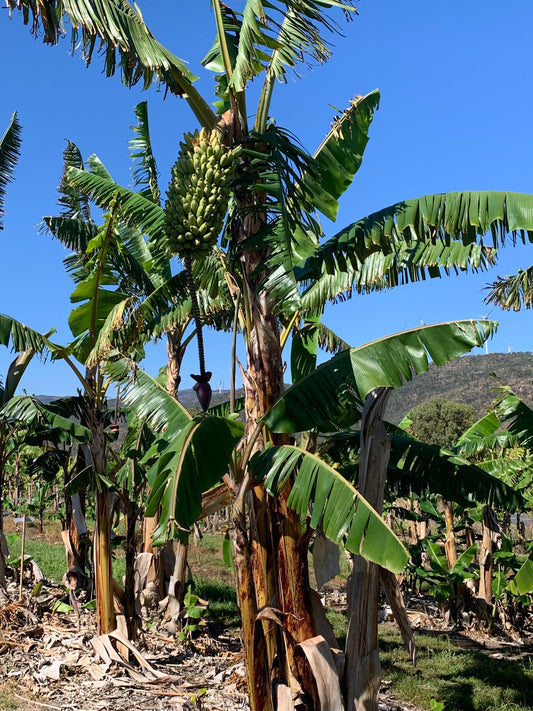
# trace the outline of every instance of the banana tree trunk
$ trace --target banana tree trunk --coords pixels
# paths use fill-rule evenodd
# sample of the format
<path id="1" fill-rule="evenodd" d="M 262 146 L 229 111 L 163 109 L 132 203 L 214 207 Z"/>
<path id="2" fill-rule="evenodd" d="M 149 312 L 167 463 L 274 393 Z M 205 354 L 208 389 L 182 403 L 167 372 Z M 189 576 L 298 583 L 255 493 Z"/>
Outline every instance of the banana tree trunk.
<path id="1" fill-rule="evenodd" d="M 96 517 L 94 539 L 94 565 L 97 611 L 97 629 L 99 635 L 108 633 L 116 629 L 116 623 L 114 611 L 110 538 L 110 517 L 108 492 L 105 490 L 96 492 Z"/>
<path id="2" fill-rule="evenodd" d="M 299 517 L 287 508 L 286 502 L 290 491 L 290 483 L 278 502 L 273 499 L 259 485 L 247 498 L 250 527 L 245 529 L 242 511 L 236 511 L 233 516 L 236 527 L 234 539 L 237 592 L 243 628 L 243 643 L 251 709 L 255 711 L 273 707 L 271 687 L 280 684 L 290 686 L 292 677 L 298 678 L 299 674 L 294 662 L 294 649 L 297 644 L 315 635 L 315 630 L 307 571 L 307 557 L 300 547 L 301 529 Z M 263 251 L 255 252 L 246 250 L 241 258 L 243 300 L 247 317 L 244 332 L 247 354 L 247 366 L 244 374 L 246 431 L 247 442 L 256 428 L 258 419 L 267 412 L 283 392 L 283 366 L 277 318 L 272 303 L 260 288 L 263 276 L 258 269 L 267 254 Z M 245 214 L 239 239 L 243 241 L 253 236 L 265 225 L 261 213 L 244 209 Z M 283 621 L 283 629 L 262 615 L 262 620 L 257 621 L 258 608 L 277 606 L 276 616 Z M 312 682 L 299 678 L 301 686 L 313 696 Z M 258 204 L 265 198 L 260 195 L 249 195 L 247 199 Z M 259 436 L 254 446 L 256 450 L 265 444 Z"/>
<path id="3" fill-rule="evenodd" d="M 187 347 L 182 343 L 184 328 L 177 327 L 167 333 L 167 367 L 166 372 L 167 378 L 166 389 L 173 398 L 178 400 L 179 387 L 181 380 L 180 374 L 182 361 Z M 169 588 L 169 594 L 173 595 L 181 606 L 185 594 L 188 554 L 188 538 L 186 542 L 178 540 L 175 550 L 175 556 L 173 572 Z M 162 555 L 159 559 L 159 568 L 163 568 L 161 572 L 162 587 L 165 588 L 165 576 Z"/>
<path id="4" fill-rule="evenodd" d="M 444 499 L 444 511 L 446 526 L 445 555 L 446 555 L 448 570 L 452 568 L 457 561 L 457 543 L 454 528 L 455 523 L 453 502 Z M 460 582 L 452 581 L 451 586 L 452 593 L 449 602 L 449 610 L 451 618 L 455 623 L 458 620 L 461 610 L 464 606 L 464 584 Z"/>
<path id="5" fill-rule="evenodd" d="M 7 541 L 3 531 L 0 531 L 0 591 L 7 591 L 7 584 L 5 575 L 6 571 L 6 559 L 9 558 L 9 553 Z"/>
<path id="6" fill-rule="evenodd" d="M 113 584 L 111 561 L 110 535 L 111 531 L 111 514 L 109 506 L 109 493 L 101 478 L 106 475 L 106 436 L 104 430 L 104 420 L 101 405 L 96 397 L 89 397 L 89 404 L 86 415 L 87 420 L 86 424 L 91 431 L 90 454 L 97 484 L 94 539 L 94 572 L 97 610 L 97 624 L 98 634 L 107 634 L 116 628 L 114 609 Z M 98 376 L 97 367 L 86 368 L 86 379 L 93 394 L 97 391 L 96 384 Z"/>
<path id="7" fill-rule="evenodd" d="M 270 691 L 269 667 L 266 652 L 266 643 L 263 628 L 259 624 L 256 631 L 256 624 L 258 612 L 252 568 L 250 544 L 244 513 L 238 513 L 234 511 L 232 536 L 234 569 L 235 570 L 237 598 L 241 617 L 241 633 L 248 690 L 250 711 L 262 711 L 273 708 L 272 699 Z"/>
<path id="8" fill-rule="evenodd" d="M 137 503 L 130 498 L 127 492 L 123 492 L 122 499 L 125 513 L 126 537 L 125 563 L 126 565 L 124 591 L 124 612 L 126 620 L 126 625 L 129 639 L 135 639 L 137 635 L 138 627 L 136 611 L 135 586 L 135 569 L 136 547 L 135 539 L 136 527 L 139 514 L 139 507 Z"/>
<path id="9" fill-rule="evenodd" d="M 410 541 L 412 545 L 416 545 L 427 536 L 427 521 L 425 520 L 410 521 L 410 532 L 411 536 Z M 412 512 L 421 516 L 421 511 L 418 498 L 410 501 Z"/>
<path id="10" fill-rule="evenodd" d="M 85 576 L 88 569 L 88 532 L 85 520 L 85 491 L 84 489 L 71 496 L 65 496 L 65 530 L 67 557 L 67 571 L 75 568 L 79 569 L 81 577 Z M 76 458 L 76 473 L 82 471 L 88 464 L 85 455 L 85 446 L 79 446 Z M 70 481 L 69 468 L 65 466 L 63 479 L 65 489 Z M 84 583 L 81 578 L 79 584 Z"/>
<path id="11" fill-rule="evenodd" d="M 443 501 L 444 507 L 444 512 L 446 525 L 446 529 L 445 552 L 447 561 L 448 569 L 451 569 L 457 560 L 457 548 L 454 527 L 454 517 L 453 502 L 446 500 Z"/>
<path id="12" fill-rule="evenodd" d="M 380 578 L 380 567 L 358 556 L 354 556 L 353 569 L 348 581 L 348 627 L 346 643 L 346 669 L 344 682 L 346 706 L 347 711 L 378 711 L 378 697 L 381 675 L 377 636 L 378 618 L 378 601 Z M 361 441 L 358 490 L 378 513 L 382 513 L 385 482 L 390 453 L 391 442 L 382 421 L 390 390 L 384 388 L 372 392 L 366 399 L 361 420 Z"/>
<path id="13" fill-rule="evenodd" d="M 486 602 L 487 606 L 492 605 L 493 554 L 496 546 L 496 542 L 499 535 L 499 527 L 495 513 L 490 507 L 484 505 L 483 510 L 482 526 L 483 532 L 482 547 L 479 559 L 480 570 L 479 597 Z"/>
<path id="14" fill-rule="evenodd" d="M 1 420 L 0 425 L 0 532 L 3 532 L 3 520 L 4 500 L 5 478 L 6 471 L 5 470 L 7 459 L 7 455 L 6 448 L 7 444 L 6 439 L 6 422 Z"/>
<path id="15" fill-rule="evenodd" d="M 188 551 L 189 546 L 187 542 L 183 542 L 178 539 L 175 549 L 175 557 L 173 573 L 170 582 L 169 591 L 169 595 L 172 594 L 181 605 L 183 601 L 185 593 L 187 571 Z"/>

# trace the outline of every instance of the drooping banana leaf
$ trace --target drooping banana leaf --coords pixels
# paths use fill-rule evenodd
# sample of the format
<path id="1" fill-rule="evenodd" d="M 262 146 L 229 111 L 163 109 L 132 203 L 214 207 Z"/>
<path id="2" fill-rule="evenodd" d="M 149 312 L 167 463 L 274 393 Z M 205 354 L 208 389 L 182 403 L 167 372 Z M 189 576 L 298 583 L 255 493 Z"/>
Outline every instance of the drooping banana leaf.
<path id="1" fill-rule="evenodd" d="M 496 407 L 496 413 L 502 424 L 505 425 L 510 433 L 515 436 L 520 446 L 526 447 L 531 452 L 533 449 L 533 410 L 528 406 L 509 388 L 500 388 L 501 398 Z"/>
<path id="2" fill-rule="evenodd" d="M 477 271 L 484 271 L 494 262 L 495 250 L 490 251 L 477 243 L 464 244 L 460 241 L 449 244 L 440 241 L 411 243 L 404 242 L 395 243 L 393 251 L 383 252 L 379 251 L 369 252 L 361 261 L 356 254 L 351 252 L 347 256 L 342 252 L 335 253 L 333 262 L 328 256 L 320 265 L 311 257 L 295 267 L 296 278 L 305 289 L 301 296 L 301 308 L 317 308 L 328 300 L 335 301 L 350 298 L 353 292 L 360 293 L 368 293 L 441 276 L 468 270 Z M 315 272 L 312 265 L 318 265 L 320 269 Z"/>
<path id="3" fill-rule="evenodd" d="M 46 231 L 68 248 L 78 253 L 84 252 L 88 244 L 96 235 L 98 231 L 98 227 L 93 223 L 77 217 L 73 218 L 66 216 L 61 215 L 57 216 L 43 216 L 41 232 Z"/>
<path id="4" fill-rule="evenodd" d="M 46 482 L 51 483 L 59 476 L 57 475 L 69 466 L 69 451 L 55 448 L 46 450 L 26 464 L 26 474 L 31 477 L 38 477 L 42 479 Z"/>
<path id="5" fill-rule="evenodd" d="M 429 492 L 442 495 L 446 499 L 467 506 L 474 502 L 486 503 L 492 506 L 503 507 L 509 510 L 522 510 L 524 501 L 520 493 L 506 483 L 483 468 L 474 464 L 450 451 L 435 445 L 431 445 L 406 437 L 392 436 L 391 452 L 387 484 L 397 496 L 407 496 L 419 499 Z"/>
<path id="6" fill-rule="evenodd" d="M 319 337 L 319 327 L 321 319 L 321 314 L 315 314 L 306 317 L 304 324 L 301 328 L 293 332 L 291 348 L 291 371 L 293 382 L 297 382 L 315 370 Z"/>
<path id="7" fill-rule="evenodd" d="M 508 431 L 501 431 L 501 424 L 498 418 L 494 412 L 489 413 L 472 425 L 459 439 L 454 449 L 459 455 L 469 459 L 476 458 L 478 461 L 482 458 L 489 456 L 496 456 L 498 452 L 516 447 L 519 443 L 516 437 Z"/>
<path id="8" fill-rule="evenodd" d="M 20 352 L 30 348 L 39 353 L 46 348 L 46 336 L 28 327 L 24 324 L 4 314 L 0 314 L 0 345 L 8 347 L 11 341 L 13 350 Z M 54 332 L 50 331 L 47 336 Z"/>
<path id="9" fill-rule="evenodd" d="M 340 231 L 318 249 L 316 257 L 322 260 L 339 252 L 348 256 L 353 252 L 361 261 L 370 253 L 376 251 L 391 252 L 395 243 L 420 241 L 435 243 L 440 240 L 447 244 L 459 240 L 466 244 L 483 242 L 494 248 L 499 248 L 508 237 L 526 242 L 533 242 L 533 195 L 529 194 L 491 191 L 464 191 L 429 195 L 397 203 L 385 209 L 362 218 Z M 490 232 L 490 239 L 484 239 Z"/>
<path id="10" fill-rule="evenodd" d="M 5 380 L 5 384 L 0 401 L 3 404 L 7 403 L 13 396 L 24 373 L 35 354 L 34 350 L 30 348 L 23 351 L 11 362 Z"/>
<path id="11" fill-rule="evenodd" d="M 110 360 L 105 364 L 106 372 L 112 380 L 121 385 L 121 397 L 126 406 L 134 407 L 139 418 L 146 421 L 157 433 L 166 430 L 171 436 L 188 428 L 192 422 L 192 418 L 184 407 L 166 391 L 165 387 L 129 360 L 123 358 L 114 361 Z"/>
<path id="12" fill-rule="evenodd" d="M 417 268 L 428 264 L 430 277 L 436 274 L 447 264 L 449 269 L 456 263 L 461 268 L 482 266 L 475 250 L 465 248 L 476 244 L 486 259 L 491 249 L 499 249 L 508 238 L 530 243 L 533 239 L 533 195 L 528 194 L 486 191 L 436 194 L 404 201 L 367 216 L 351 224 L 323 243 L 301 268 L 299 279 L 320 280 L 338 272 L 353 270 L 351 288 L 347 281 L 349 274 L 345 276 L 345 290 L 351 292 L 352 288 L 361 288 L 371 282 L 367 276 L 361 280 L 362 266 L 372 253 L 382 253 L 384 258 L 398 250 L 415 249 L 412 257 L 403 266 L 392 261 L 388 268 L 389 277 L 396 272 L 412 279 L 424 277 L 417 273 Z M 437 260 L 431 250 L 443 251 L 440 242 L 447 248 Z M 427 245 L 430 251 L 419 254 L 418 249 L 424 250 Z M 400 261 L 405 263 L 405 255 Z"/>
<path id="13" fill-rule="evenodd" d="M 3 415 L 31 425 L 45 426 L 59 435 L 60 441 L 74 441 L 80 443 L 88 443 L 91 438 L 90 430 L 74 421 L 55 412 L 32 396 L 14 396 L 2 409 Z"/>
<path id="14" fill-rule="evenodd" d="M 319 522 L 326 537 L 338 544 L 346 536 L 344 543 L 346 549 L 362 556 L 394 572 L 400 572 L 407 563 L 408 555 L 404 547 L 382 518 L 340 473 L 328 465 L 317 456 L 294 446 L 285 445 L 266 449 L 253 457 L 251 465 L 254 476 L 261 481 L 273 495 L 277 495 L 284 487 L 290 477 L 295 477 L 287 504 L 302 516 L 307 516 L 312 505 L 311 527 L 316 529 Z"/>
<path id="15" fill-rule="evenodd" d="M 395 433 L 391 434 L 391 446 L 387 480 L 387 488 L 394 497 L 424 498 L 431 494 L 440 494 L 444 498 L 469 507 L 474 502 L 487 503 L 492 506 L 500 506 L 513 510 L 519 510 L 524 504 L 523 497 L 509 482 L 498 477 L 495 470 L 474 464 L 455 452 L 435 445 L 430 445 L 407 435 L 402 435 L 396 427 Z M 357 474 L 353 463 L 358 461 L 360 441 L 360 432 L 343 432 L 330 438 L 323 447 L 329 458 L 341 465 L 340 471 L 349 479 Z"/>
<path id="16" fill-rule="evenodd" d="M 98 206 L 107 209 L 112 202 L 117 192 L 120 196 L 120 219 L 130 226 L 140 228 L 154 240 L 164 241 L 163 225 L 164 219 L 164 211 L 160 206 L 141 194 L 121 186 L 110 179 L 88 171 L 71 168 L 68 172 L 68 178 L 69 182 L 94 200 Z"/>
<path id="17" fill-rule="evenodd" d="M 360 167 L 365 149 L 369 139 L 368 132 L 374 113 L 378 109 L 380 97 L 379 91 L 375 90 L 368 95 L 354 98 L 347 109 L 338 117 L 336 117 L 330 131 L 314 155 L 315 162 L 313 174 L 304 174 L 302 181 L 307 191 L 311 193 L 315 207 L 328 218 L 335 221 L 338 210 L 338 198 L 347 190 Z"/>
<path id="18" fill-rule="evenodd" d="M 3 218 L 5 214 L 5 197 L 7 185 L 13 180 L 14 169 L 20 155 L 21 137 L 21 128 L 16 111 L 12 116 L 9 124 L 0 140 L 0 230 L 3 230 Z"/>
<path id="19" fill-rule="evenodd" d="M 341 353 L 289 388 L 262 420 L 272 432 L 298 432 L 316 428 L 341 429 L 359 419 L 363 399 L 373 390 L 379 387 L 398 387 L 429 368 L 430 359 L 437 365 L 441 365 L 483 344 L 494 331 L 497 323 L 490 321 L 459 321 L 423 327 L 393 335 Z"/>
<path id="20" fill-rule="evenodd" d="M 349 349 L 350 345 L 345 341 L 335 332 L 325 324 L 321 322 L 318 327 L 318 345 L 325 351 L 334 355 L 338 354 L 345 350 Z"/>
<path id="21" fill-rule="evenodd" d="M 489 293 L 485 299 L 486 304 L 494 304 L 505 310 L 511 310 L 518 311 L 524 308 L 529 309 L 533 307 L 533 265 L 525 269 L 519 269 L 515 275 L 509 275 L 504 277 L 500 277 L 494 282 L 488 286 Z"/>
<path id="22" fill-rule="evenodd" d="M 201 515 L 202 509 L 202 494 L 218 483 L 227 472 L 234 448 L 244 434 L 244 426 L 239 421 L 204 415 L 192 419 L 175 437 L 171 437 L 156 462 L 147 474 L 150 491 L 145 512 L 146 516 L 153 516 L 158 508 L 161 507 L 159 525 L 154 534 L 154 543 L 162 543 L 168 538 L 178 536 L 180 531 L 188 533 L 190 528 Z"/>
<path id="23" fill-rule="evenodd" d="M 193 87 L 194 76 L 184 62 L 158 42 L 145 24 L 139 9 L 135 9 L 127 2 L 118 3 L 113 0 L 50 0 L 45 3 L 35 3 L 30 0 L 9 0 L 8 4 L 11 13 L 15 8 L 22 11 L 25 24 L 30 21 L 33 34 L 43 31 L 43 42 L 56 45 L 65 32 L 65 19 L 71 24 L 72 52 L 80 46 L 87 67 L 91 62 L 95 48 L 103 56 L 106 76 L 114 75 L 118 64 L 123 83 L 130 87 L 141 80 L 146 90 L 155 79 L 166 85 L 172 94 L 185 97 L 201 124 L 210 127 L 216 122 L 213 113 L 208 105 Z M 102 42 L 102 53 L 99 48 Z"/>

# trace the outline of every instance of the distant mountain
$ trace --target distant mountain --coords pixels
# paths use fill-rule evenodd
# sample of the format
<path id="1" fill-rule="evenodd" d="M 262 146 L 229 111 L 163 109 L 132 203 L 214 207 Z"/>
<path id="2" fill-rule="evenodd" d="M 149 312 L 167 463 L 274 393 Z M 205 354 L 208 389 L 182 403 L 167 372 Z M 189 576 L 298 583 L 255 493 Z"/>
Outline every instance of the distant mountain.
<path id="1" fill-rule="evenodd" d="M 504 385 L 509 386 L 523 399 L 533 407 L 533 353 L 529 352 L 506 353 L 498 353 L 461 357 L 441 367 L 431 365 L 428 371 L 392 392 L 386 416 L 389 421 L 397 424 L 409 410 L 419 404 L 437 396 L 464 403 L 474 405 L 480 417 L 485 414 L 495 398 L 494 388 Z M 183 406 L 193 411 L 198 411 L 199 407 L 195 392 L 191 389 L 180 390 L 180 400 Z M 229 397 L 229 391 L 213 390 L 212 405 L 227 401 Z M 53 396 L 37 396 L 40 400 L 47 403 L 57 398 Z M 242 389 L 235 394 L 240 398 L 244 393 Z M 109 400 L 109 407 L 114 407 L 114 400 Z"/>
<path id="2" fill-rule="evenodd" d="M 520 397 L 533 407 L 533 352 L 518 352 L 516 353 L 499 353 L 464 356 L 439 367 L 431 365 L 427 372 L 417 377 L 392 393 L 386 415 L 387 419 L 394 423 L 398 423 L 408 411 L 417 405 L 437 396 L 474 406 L 480 417 L 484 415 L 495 399 L 494 389 L 503 385 L 510 386 Z"/>
<path id="3" fill-rule="evenodd" d="M 179 390 L 180 403 L 187 409 L 196 412 L 200 410 L 196 392 L 192 389 Z M 212 395 L 211 406 L 225 402 L 229 400 L 229 390 L 214 390 Z M 47 404 L 64 396 L 38 395 L 35 397 L 45 404 Z M 108 401 L 108 408 L 115 408 L 115 399 L 111 397 Z M 242 397 L 244 393 L 243 388 L 236 390 L 236 398 Z"/>

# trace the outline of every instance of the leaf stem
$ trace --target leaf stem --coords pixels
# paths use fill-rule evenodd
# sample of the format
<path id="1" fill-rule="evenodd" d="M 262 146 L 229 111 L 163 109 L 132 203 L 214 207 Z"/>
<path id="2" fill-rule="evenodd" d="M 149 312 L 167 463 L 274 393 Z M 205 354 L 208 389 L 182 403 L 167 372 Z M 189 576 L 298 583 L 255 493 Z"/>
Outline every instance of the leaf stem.
<path id="1" fill-rule="evenodd" d="M 205 361 L 204 348 L 201 319 L 192 269 L 192 260 L 191 256 L 188 252 L 183 258 L 187 285 L 191 300 L 191 311 L 195 322 L 197 339 L 200 373 L 202 377 L 205 376 Z"/>

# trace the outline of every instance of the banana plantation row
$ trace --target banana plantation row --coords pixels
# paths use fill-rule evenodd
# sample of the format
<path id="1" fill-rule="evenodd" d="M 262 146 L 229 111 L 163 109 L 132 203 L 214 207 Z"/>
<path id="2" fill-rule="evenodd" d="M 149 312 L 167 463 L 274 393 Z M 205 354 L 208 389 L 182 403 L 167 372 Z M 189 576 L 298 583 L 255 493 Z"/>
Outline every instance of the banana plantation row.
<path id="1" fill-rule="evenodd" d="M 243 14 L 216 0 L 212 1 L 216 40 L 204 61 L 206 72 L 214 70 L 214 109 L 196 89 L 187 65 L 157 42 L 128 2 L 49 2 L 45 15 L 28 0 L 9 0 L 8 5 L 42 28 L 46 42 L 55 43 L 69 21 L 90 62 L 96 40 L 105 48 L 107 74 L 113 74 L 118 59 L 125 83 L 158 81 L 188 103 L 199 126 L 184 134 L 164 199 L 151 143 L 147 102 L 138 105 L 131 143 L 133 188 L 118 185 L 96 155 L 85 158 L 71 141 L 65 149 L 57 215 L 43 218 L 42 231 L 70 248 L 64 265 L 73 279 L 70 344 L 63 344 L 16 321 L 16 314 L 0 317 L 0 343 L 18 354 L 4 381 L 0 429 L 0 493 L 5 494 L 9 473 L 29 446 L 42 448 L 25 469 L 39 482 L 63 477 L 71 575 L 82 585 L 92 565 L 99 633 L 110 632 L 116 624 L 110 549 L 110 492 L 119 497 L 126 522 L 126 579 L 121 603 L 130 637 L 136 634 L 134 580 L 136 526 L 143 517 L 146 548 L 153 550 L 155 566 L 167 541 L 175 541 L 176 555 L 170 593 L 182 596 L 188 537 L 197 519 L 224 506 L 231 511 L 231 543 L 251 710 L 281 708 L 376 709 L 380 675 L 377 642 L 377 610 L 380 585 L 384 588 L 413 658 L 415 654 L 397 574 L 430 590 L 456 613 L 469 596 L 490 623 L 501 600 L 514 615 L 530 603 L 533 572 L 528 558 L 515 556 L 506 533 L 497 530 L 495 510 L 527 511 L 532 427 L 531 411 L 511 392 L 503 390 L 495 410 L 466 431 L 453 450 L 427 445 L 385 422 L 389 392 L 434 364 L 441 365 L 482 345 L 497 325 L 489 321 L 462 321 L 423 327 L 352 348 L 322 320 L 325 303 L 455 271 L 488 268 L 505 241 L 533 241 L 533 195 L 499 192 L 446 193 L 407 200 L 357 220 L 326 238 L 319 215 L 336 220 L 339 200 L 360 167 L 379 93 L 352 99 L 312 156 L 269 115 L 274 84 L 302 61 L 327 59 L 330 50 L 321 34 L 336 28 L 331 9 L 353 12 L 350 2 L 247 2 Z M 308 550 L 323 535 L 352 554 L 346 647 L 341 652 L 309 579 Z M 65 360 L 80 381 L 80 395 L 46 404 L 14 393 L 28 363 L 37 354 Z M 202 335 L 204 327 L 234 334 L 227 357 L 234 375 L 229 403 L 210 408 L 211 392 Z M 178 401 L 185 349 L 198 348 L 198 373 L 193 375 L 201 412 L 192 416 Z M 20 149 L 20 127 L 15 114 L 1 142 L 2 198 Z M 155 380 L 142 370 L 143 346 L 155 339 L 165 339 L 169 358 L 164 374 Z M 495 283 L 491 297 L 507 307 L 526 299 L 523 276 L 520 282 Z M 414 546 L 409 552 L 382 516 L 386 502 L 389 522 L 411 520 Z M 93 499 L 96 519 L 90 556 L 82 517 L 84 499 Z M 247 86 L 255 78 L 257 107 L 247 107 Z M 240 365 L 245 397 L 235 398 L 235 372 Z M 118 423 L 127 431 L 122 447 L 112 445 Z M 108 411 L 106 402 L 118 386 L 120 407 Z M 284 359 L 290 360 L 292 385 L 284 389 Z M 458 551 L 455 534 L 464 528 L 467 547 Z M 246 363 L 237 363 L 238 339 L 246 351 Z M 327 351 L 331 359 L 317 367 L 318 349 Z M 472 521 L 478 517 L 482 539 L 476 544 Z M 444 499 L 445 524 L 435 503 L 435 495 Z M 445 556 L 438 543 L 444 524 Z M 437 522 L 425 536 L 426 518 Z"/>

